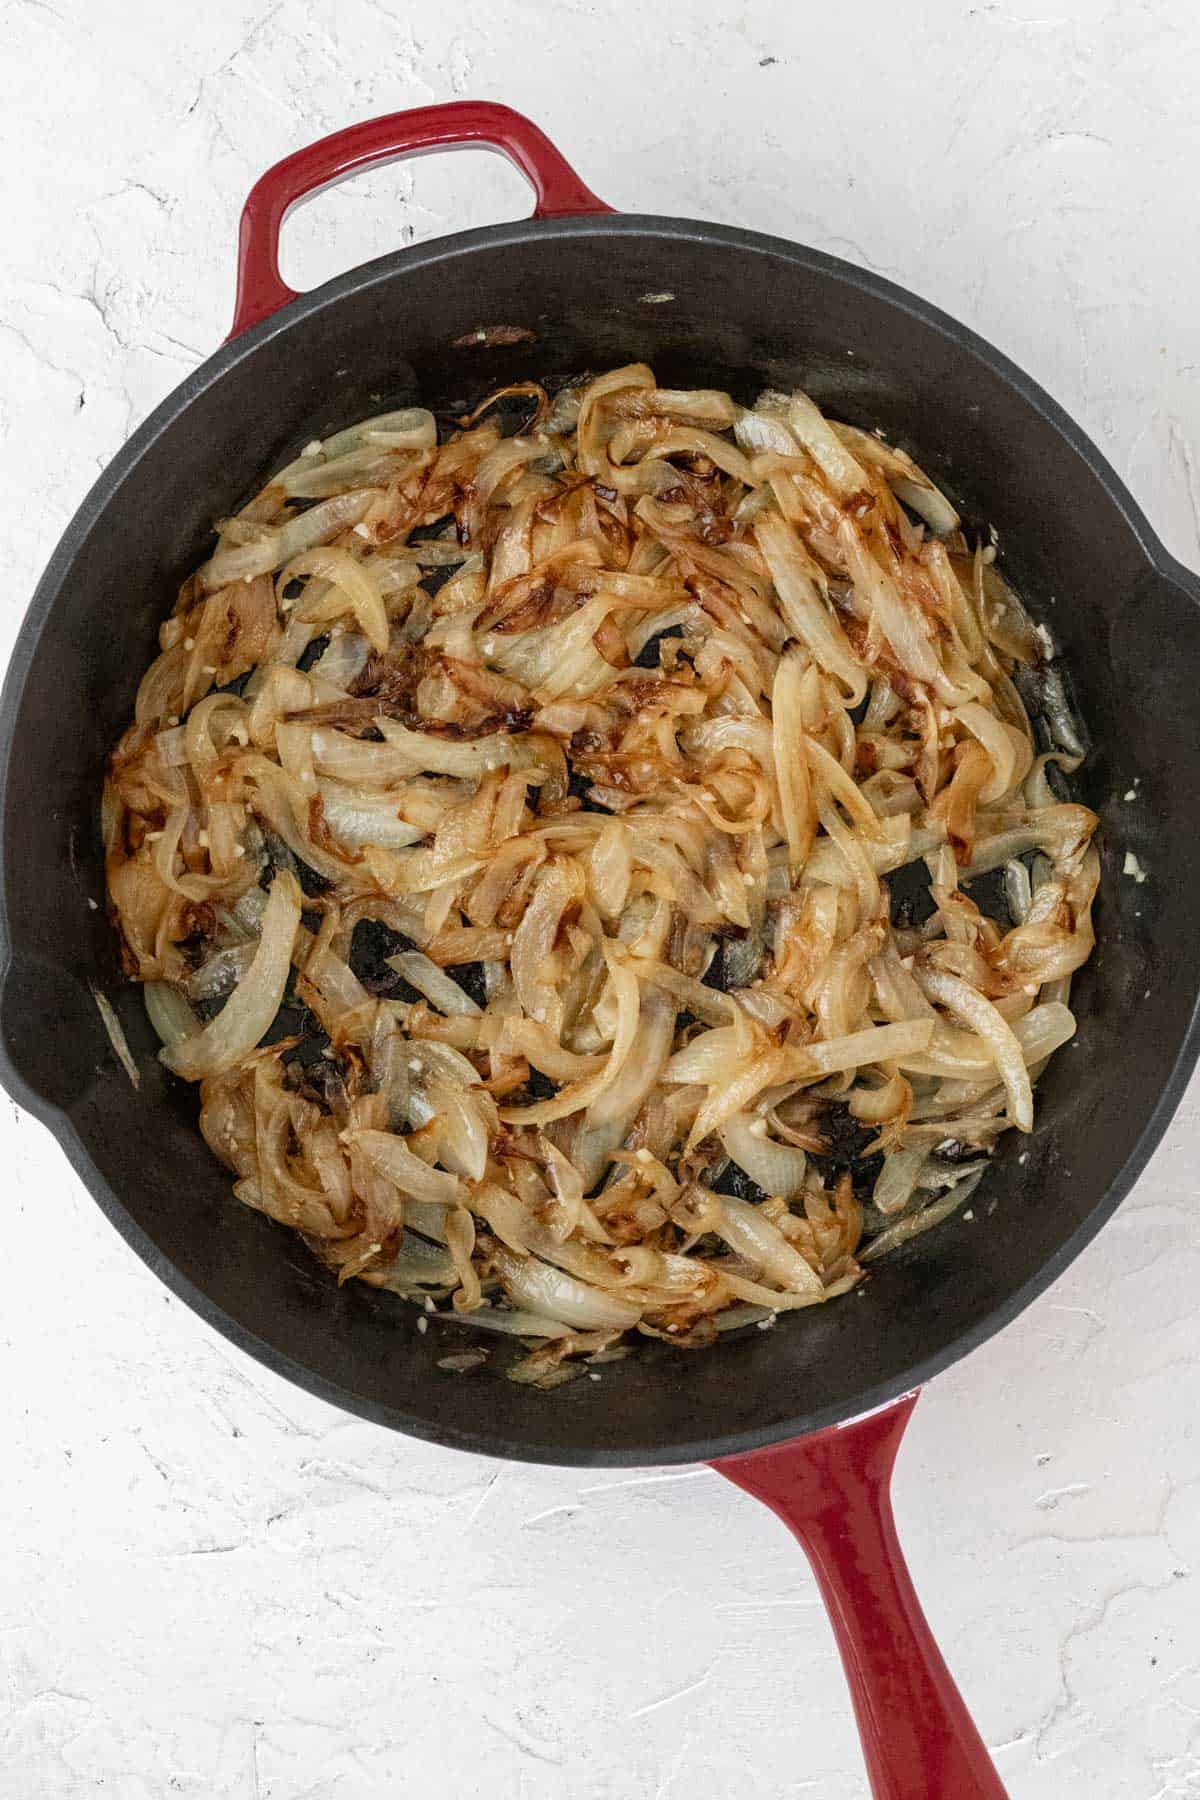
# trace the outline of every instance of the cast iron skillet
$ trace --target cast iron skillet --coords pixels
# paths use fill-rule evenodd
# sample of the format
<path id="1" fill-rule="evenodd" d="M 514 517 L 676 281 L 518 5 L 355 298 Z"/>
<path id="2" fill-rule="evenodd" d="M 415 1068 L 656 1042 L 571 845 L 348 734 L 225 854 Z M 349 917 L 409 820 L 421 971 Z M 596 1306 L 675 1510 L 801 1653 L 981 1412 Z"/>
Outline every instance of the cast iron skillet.
<path id="1" fill-rule="evenodd" d="M 424 1439 L 504 1457 L 604 1467 L 707 1460 L 776 1508 L 812 1554 L 840 1638 L 877 1796 L 993 1796 L 1003 1792 L 922 1619 L 896 1544 L 886 1485 L 916 1386 L 995 1332 L 1061 1273 L 1126 1194 L 1162 1134 L 1196 1058 L 1200 936 L 1193 927 L 1198 844 L 1174 801 L 1200 784 L 1200 582 L 1171 559 L 1106 461 L 1040 389 L 976 336 L 903 290 L 821 253 L 731 227 L 612 213 L 587 191 L 536 127 L 503 107 L 465 102 L 363 123 L 287 159 L 259 181 L 244 210 L 234 335 L 143 424 L 90 493 L 52 558 L 24 623 L 0 705 L 0 1075 L 14 1097 L 47 1124 L 109 1218 L 167 1285 L 245 1350 L 332 1403 Z M 417 1334 L 412 1310 L 355 1282 L 338 1291 L 295 1238 L 232 1200 L 227 1176 L 197 1139 L 194 1095 L 163 1076 L 136 991 L 119 987 L 104 894 L 96 807 L 103 771 L 179 580 L 207 550 L 210 520 L 243 502 L 265 470 L 360 415 L 414 402 L 458 413 L 499 383 L 533 374 L 547 382 L 642 358 L 670 385 L 719 385 L 748 400 L 762 387 L 800 384 L 839 416 L 902 441 L 966 509 L 969 523 L 997 528 L 1005 567 L 1059 643 L 1093 739 L 1081 795 L 1103 818 L 1098 951 L 1076 986 L 1079 1036 L 1048 1068 L 1033 1140 L 1007 1139 L 974 1207 L 880 1266 L 858 1296 L 691 1357 L 657 1347 L 547 1396 L 487 1374 L 463 1379 L 437 1367 L 447 1341 Z M 462 234 L 370 263 L 301 298 L 282 285 L 277 266 L 278 230 L 289 207 L 325 183 L 395 156 L 471 143 L 503 150 L 534 185 L 534 219 Z M 136 1094 L 112 1055 L 89 990 L 109 987 L 143 1074 Z M 1121 874 L 1127 848 L 1150 875 L 1144 885 Z"/>

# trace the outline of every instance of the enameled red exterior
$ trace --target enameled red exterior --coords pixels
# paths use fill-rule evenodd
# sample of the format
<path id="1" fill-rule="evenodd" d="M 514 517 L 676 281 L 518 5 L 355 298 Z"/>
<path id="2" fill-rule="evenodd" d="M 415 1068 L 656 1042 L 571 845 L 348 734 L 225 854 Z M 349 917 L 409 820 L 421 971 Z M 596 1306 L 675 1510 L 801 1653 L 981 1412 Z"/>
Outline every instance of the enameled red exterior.
<path id="1" fill-rule="evenodd" d="M 281 278 L 278 261 L 279 234 L 288 211 L 305 199 L 361 170 L 414 156 L 470 147 L 490 148 L 506 156 L 528 180 L 535 193 L 534 219 L 612 212 L 591 192 L 536 124 L 504 105 L 477 101 L 464 101 L 416 109 L 361 122 L 295 152 L 265 172 L 253 187 L 243 209 L 239 239 L 237 292 L 230 338 L 237 336 L 298 296 Z"/>
<path id="2" fill-rule="evenodd" d="M 890 1499 L 890 1482 L 897 1449 L 917 1398 L 915 1392 L 876 1412 L 807 1437 L 712 1464 L 722 1474 L 771 1508 L 801 1542 L 812 1564 L 834 1630 L 852 1696 L 874 1800 L 1004 1800 L 1005 1791 L 924 1618 L 898 1542 Z"/>

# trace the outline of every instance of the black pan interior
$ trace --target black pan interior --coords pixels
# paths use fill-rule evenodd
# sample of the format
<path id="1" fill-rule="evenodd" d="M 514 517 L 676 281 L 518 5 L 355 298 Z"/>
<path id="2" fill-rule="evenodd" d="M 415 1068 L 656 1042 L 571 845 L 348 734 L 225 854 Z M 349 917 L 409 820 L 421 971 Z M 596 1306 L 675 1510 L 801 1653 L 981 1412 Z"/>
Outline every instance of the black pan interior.
<path id="1" fill-rule="evenodd" d="M 901 291 L 821 255 L 732 229 L 621 217 L 496 228 L 377 262 L 320 290 L 212 358 L 139 432 L 88 499 L 47 571 L 15 658 L 3 703 L 2 890 L 9 959 L 0 1012 L 0 1070 L 16 1094 L 45 1118 L 118 1228 L 179 1292 L 255 1354 L 338 1403 L 415 1434 L 500 1454 L 562 1462 L 645 1463 L 698 1459 L 788 1436 L 855 1414 L 913 1385 L 980 1340 L 1044 1286 L 1107 1216 L 1156 1141 L 1190 1068 L 1200 946 L 1193 924 L 1198 839 L 1183 808 L 1200 772 L 1200 615 L 1196 580 L 1170 563 L 1108 467 L 1044 395 L 983 344 Z M 491 1373 L 450 1374 L 437 1363 L 465 1334 L 419 1336 L 409 1308 L 353 1283 L 339 1293 L 295 1238 L 239 1205 L 195 1131 L 193 1095 L 163 1078 L 136 992 L 117 991 L 98 847 L 96 805 L 106 753 L 124 723 L 176 584 L 207 550 L 209 521 L 244 499 L 264 472 L 305 443 L 369 412 L 418 400 L 440 412 L 464 410 L 492 386 L 532 374 L 549 383 L 636 358 L 651 361 L 663 382 L 726 387 L 747 400 L 765 385 L 801 384 L 837 415 L 906 444 L 980 527 L 997 528 L 1004 567 L 1059 643 L 1093 747 L 1079 790 L 1104 821 L 1099 950 L 1075 989 L 1080 1035 L 1049 1067 L 1032 1140 L 1008 1136 L 973 1208 L 881 1266 L 854 1297 L 692 1356 L 650 1345 L 635 1358 L 545 1396 Z M 112 1056 L 89 991 L 94 981 L 110 990 L 144 1073 L 136 1095 Z M 1122 873 L 1127 849 L 1149 876 L 1143 883 Z M 528 332 L 516 342 L 495 342 L 495 326 Z"/>

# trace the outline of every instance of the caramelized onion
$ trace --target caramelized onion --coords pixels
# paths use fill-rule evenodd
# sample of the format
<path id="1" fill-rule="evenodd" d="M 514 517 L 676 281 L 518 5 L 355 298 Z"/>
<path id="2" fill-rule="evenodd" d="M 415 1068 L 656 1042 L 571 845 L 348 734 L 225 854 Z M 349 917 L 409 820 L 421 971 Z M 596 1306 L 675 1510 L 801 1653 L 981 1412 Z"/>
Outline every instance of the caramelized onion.
<path id="1" fill-rule="evenodd" d="M 183 585 L 108 771 L 102 815 L 108 885 L 127 971 L 141 981 L 166 1066 L 201 1085 L 201 1128 L 244 1202 L 301 1233 L 337 1281 L 360 1279 L 492 1334 L 538 1341 L 513 1378 L 550 1386 L 631 1331 L 690 1345 L 846 1294 L 874 1261 L 961 1206 L 1003 1130 L 1032 1128 L 1035 1079 L 1075 1029 L 1068 986 L 1094 945 L 1095 815 L 1050 790 L 1047 763 L 1071 774 L 1083 752 L 1048 641 L 930 475 L 875 433 L 829 420 L 807 394 L 764 393 L 750 410 L 717 390 L 660 389 L 649 367 L 632 364 L 550 394 L 529 380 L 484 397 L 441 442 L 433 414 L 413 407 L 354 423 L 309 446 L 219 527 L 216 553 Z M 844 1115 L 883 1162 L 865 1209 L 834 1155 Z M 1039 756 L 1015 675 L 1036 668 L 1053 747 Z M 989 917 L 973 877 L 1002 868 L 1008 911 Z M 980 1151 L 966 1173 L 939 1158 L 946 1138 Z M 108 1000 L 96 998 L 118 1056 L 138 1076 Z M 761 1200 L 719 1194 L 731 1163 Z M 523 429 L 504 435 L 500 403 L 520 399 Z M 928 908 L 904 898 L 928 883 Z"/>

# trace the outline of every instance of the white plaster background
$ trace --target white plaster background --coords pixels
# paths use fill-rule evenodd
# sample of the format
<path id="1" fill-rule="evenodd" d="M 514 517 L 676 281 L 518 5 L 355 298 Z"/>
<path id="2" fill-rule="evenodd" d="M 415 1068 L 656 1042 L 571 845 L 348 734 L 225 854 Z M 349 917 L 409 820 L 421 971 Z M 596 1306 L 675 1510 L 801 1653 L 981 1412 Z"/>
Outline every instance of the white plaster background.
<path id="1" fill-rule="evenodd" d="M 825 247 L 893 276 L 970 323 L 1039 378 L 1102 444 L 1176 554 L 1200 564 L 1199 18 L 1175 1 L 776 5 L 349 1 L 0 0 L 0 657 L 5 656 L 41 564 L 90 482 L 138 420 L 220 341 L 230 319 L 235 221 L 246 188 L 270 161 L 331 128 L 386 110 L 464 95 L 502 99 L 534 115 L 601 194 L 620 207 L 733 221 Z M 773 1519 L 707 1471 L 621 1476 L 509 1467 L 421 1446 L 349 1419 L 273 1379 L 172 1301 L 113 1234 L 40 1126 L 0 1103 L 4 1253 L 0 1261 L 0 1796 L 4 1799 L 374 1800 L 427 1792 L 503 1800 L 740 1800 L 747 1794 L 853 1800 L 867 1792 L 833 1644 L 805 1564 Z M 1195 1087 L 1150 1169 L 1110 1226 L 1051 1293 L 924 1396 L 900 1462 L 896 1510 L 928 1612 L 1013 1794 L 1025 1800 L 1191 1800 L 1200 1794 L 1200 1343 L 1195 1175 L 1200 1120 Z M 286 271 L 303 286 L 399 243 L 527 211 L 522 182 L 498 160 L 462 155 L 377 174 L 324 197 L 288 227 Z"/>

